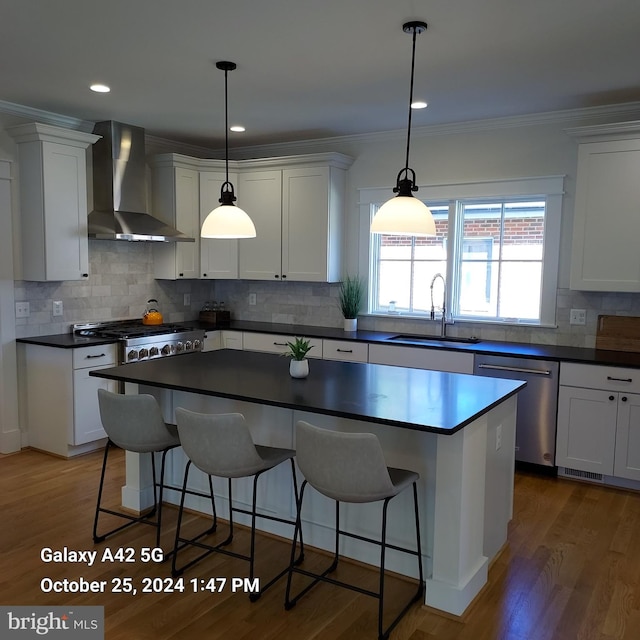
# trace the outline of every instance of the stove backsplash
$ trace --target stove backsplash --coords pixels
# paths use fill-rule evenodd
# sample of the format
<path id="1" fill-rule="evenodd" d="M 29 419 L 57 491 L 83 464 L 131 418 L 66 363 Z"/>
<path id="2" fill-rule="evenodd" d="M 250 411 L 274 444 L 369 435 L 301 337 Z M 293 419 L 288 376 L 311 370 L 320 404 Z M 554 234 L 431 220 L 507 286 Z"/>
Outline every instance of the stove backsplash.
<path id="1" fill-rule="evenodd" d="M 16 319 L 16 336 L 21 337 L 67 332 L 73 323 L 142 317 L 148 298 L 157 298 L 166 323 L 195 319 L 206 301 L 223 300 L 235 319 L 334 327 L 342 327 L 342 317 L 337 305 L 338 285 L 286 282 L 240 281 L 154 280 L 152 248 L 150 244 L 89 240 L 90 275 L 87 281 L 44 283 L 17 281 L 15 285 L 15 300 L 30 302 L 30 318 Z M 474 335 L 486 339 L 593 347 L 595 342 L 597 315 L 602 314 L 640 315 L 640 295 L 632 293 L 602 293 L 580 292 L 561 289 L 557 292 L 557 328 L 535 328 L 457 323 L 448 329 L 448 334 L 464 336 Z M 361 329 L 418 333 L 430 333 L 438 330 L 437 323 L 421 320 L 403 320 L 396 318 L 362 316 L 358 322 Z M 569 312 L 571 308 L 587 309 L 586 326 L 569 326 Z M 63 301 L 64 313 L 61 318 L 51 316 L 53 300 Z M 249 305 L 249 293 L 256 293 L 256 305 Z M 184 293 L 190 294 L 190 306 L 184 307 Z"/>
<path id="2" fill-rule="evenodd" d="M 68 332 L 73 323 L 129 318 L 142 318 L 148 299 L 155 298 L 166 322 L 179 322 L 196 318 L 205 301 L 211 299 L 214 288 L 213 282 L 193 280 L 175 281 L 155 280 L 153 276 L 153 262 L 152 247 L 151 243 L 117 242 L 89 239 L 90 276 L 84 281 L 43 282 L 15 281 L 15 300 L 30 302 L 30 317 L 16 319 L 16 337 L 53 334 Z M 63 301 L 63 317 L 52 317 L 52 302 L 58 300 Z M 184 306 L 184 293 L 190 294 L 190 306 Z"/>

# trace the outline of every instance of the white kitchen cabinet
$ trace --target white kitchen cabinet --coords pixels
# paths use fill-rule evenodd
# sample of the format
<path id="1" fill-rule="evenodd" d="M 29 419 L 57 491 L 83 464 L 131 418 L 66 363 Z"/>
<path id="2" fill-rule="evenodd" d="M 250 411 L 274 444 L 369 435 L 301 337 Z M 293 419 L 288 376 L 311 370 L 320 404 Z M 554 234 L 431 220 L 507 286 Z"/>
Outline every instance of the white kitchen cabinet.
<path id="1" fill-rule="evenodd" d="M 152 214 L 196 241 L 192 242 L 164 242 L 154 243 L 153 249 L 154 259 L 154 277 L 158 279 L 178 280 L 199 278 L 200 269 L 200 211 L 199 172 L 194 166 L 192 159 L 174 154 L 164 154 L 155 157 L 152 163 Z"/>
<path id="2" fill-rule="evenodd" d="M 30 446 L 45 451 L 64 457 L 70 457 L 101 447 L 106 437 L 100 420 L 97 397 L 97 389 L 102 388 L 114 391 L 118 390 L 115 382 L 89 376 L 90 371 L 116 365 L 116 345 L 104 345 L 71 349 L 64 349 L 32 344 L 22 344 L 23 354 L 20 374 L 26 410 L 26 424 Z"/>
<path id="3" fill-rule="evenodd" d="M 368 353 L 369 345 L 363 342 L 334 340 L 326 339 L 323 342 L 322 352 L 323 359 L 366 363 L 368 360 Z"/>
<path id="4" fill-rule="evenodd" d="M 287 342 L 293 342 L 296 336 L 290 335 L 269 334 L 263 333 L 245 332 L 243 338 L 243 349 L 246 350 L 280 354 L 286 353 L 288 350 Z M 308 358 L 323 358 L 323 342 L 320 338 L 306 338 L 309 342 L 312 348 L 308 353 Z"/>
<path id="5" fill-rule="evenodd" d="M 202 351 L 205 352 L 221 349 L 221 332 L 218 330 L 206 330 L 203 343 L 203 347 Z"/>
<path id="6" fill-rule="evenodd" d="M 20 196 L 20 222 L 22 242 L 22 279 L 34 281 L 85 280 L 89 276 L 87 221 L 88 210 L 87 195 L 87 169 L 86 148 L 98 140 L 99 136 L 37 123 L 32 123 L 7 129 L 16 141 L 18 149 Z"/>
<path id="7" fill-rule="evenodd" d="M 244 338 L 243 331 L 225 330 L 220 330 L 220 349 L 232 349 L 243 350 L 244 348 L 243 344 Z"/>
<path id="8" fill-rule="evenodd" d="M 345 193 L 346 168 L 351 165 L 351 159 L 339 154 L 320 154 L 312 156 L 300 156 L 259 160 L 244 165 L 239 177 L 238 197 L 242 207 L 251 217 L 256 227 L 257 238 L 239 240 L 239 274 L 241 278 L 260 280 L 279 280 L 321 282 L 335 282 L 341 279 L 341 248 Z"/>
<path id="9" fill-rule="evenodd" d="M 570 363 L 562 363 L 560 371 L 556 458 L 556 465 L 571 470 L 635 480 L 640 480 L 640 371 L 632 369 Z"/>
<path id="10" fill-rule="evenodd" d="M 205 279 L 238 279 L 238 239 L 224 239 L 200 238 L 200 278 Z M 201 227 L 206 217 L 214 208 L 218 207 L 222 186 L 226 180 L 226 174 L 224 170 L 200 170 L 200 214 L 199 223 Z M 234 186 L 237 198 L 238 180 L 237 174 L 229 173 L 229 180 Z M 237 203 L 241 208 L 243 204 Z"/>
<path id="11" fill-rule="evenodd" d="M 568 130 L 579 141 L 570 283 L 571 289 L 599 291 L 640 291 L 640 253 L 637 249 L 637 239 L 640 235 L 640 129 L 640 123 L 628 123 L 624 125 L 601 125 Z"/>
<path id="12" fill-rule="evenodd" d="M 440 349 L 434 349 L 415 347 L 406 347 L 394 345 L 369 344 L 369 363 L 382 364 L 448 372 L 473 374 L 474 366 L 474 357 L 472 353 L 463 352 Z"/>

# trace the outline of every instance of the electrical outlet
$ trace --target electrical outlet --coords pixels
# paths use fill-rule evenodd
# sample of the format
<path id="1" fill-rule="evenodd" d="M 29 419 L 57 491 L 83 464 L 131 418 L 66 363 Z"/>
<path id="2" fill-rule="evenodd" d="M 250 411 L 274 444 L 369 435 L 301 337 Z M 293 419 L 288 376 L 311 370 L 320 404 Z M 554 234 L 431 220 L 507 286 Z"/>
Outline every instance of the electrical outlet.
<path id="1" fill-rule="evenodd" d="M 249 293 L 249 305 L 254 306 L 255 306 L 257 302 L 257 298 L 256 293 Z"/>
<path id="2" fill-rule="evenodd" d="M 183 299 L 183 305 L 186 307 L 190 306 L 191 302 L 190 297 L 190 293 L 185 293 Z"/>
<path id="3" fill-rule="evenodd" d="M 30 316 L 30 302 L 15 302 L 15 318 L 26 318 Z"/>
<path id="4" fill-rule="evenodd" d="M 63 301 L 53 301 L 52 306 L 52 315 L 55 317 L 63 316 Z"/>
<path id="5" fill-rule="evenodd" d="M 586 325 L 586 309 L 570 309 L 570 325 Z"/>
<path id="6" fill-rule="evenodd" d="M 496 431 L 496 451 L 500 450 L 502 443 L 502 426 L 501 424 L 497 426 Z"/>

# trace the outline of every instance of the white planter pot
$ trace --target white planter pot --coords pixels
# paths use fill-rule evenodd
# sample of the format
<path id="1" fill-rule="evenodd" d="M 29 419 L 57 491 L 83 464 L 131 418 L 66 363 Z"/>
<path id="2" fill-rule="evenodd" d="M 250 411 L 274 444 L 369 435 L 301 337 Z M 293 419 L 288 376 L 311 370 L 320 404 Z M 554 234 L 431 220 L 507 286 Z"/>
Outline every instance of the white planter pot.
<path id="1" fill-rule="evenodd" d="M 309 363 L 307 359 L 302 360 L 298 361 L 299 360 L 290 359 L 290 373 L 291 377 L 298 378 L 304 378 L 308 376 L 309 372 Z"/>
<path id="2" fill-rule="evenodd" d="M 352 319 L 345 318 L 344 321 L 344 331 L 349 332 L 353 332 L 357 331 L 357 318 L 350 318 Z"/>

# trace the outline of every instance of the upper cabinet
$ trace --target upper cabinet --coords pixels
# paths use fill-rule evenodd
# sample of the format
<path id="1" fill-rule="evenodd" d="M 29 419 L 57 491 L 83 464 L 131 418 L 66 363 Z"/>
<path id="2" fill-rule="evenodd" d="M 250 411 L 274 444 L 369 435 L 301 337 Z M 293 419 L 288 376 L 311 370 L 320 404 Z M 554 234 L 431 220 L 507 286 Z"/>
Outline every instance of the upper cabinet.
<path id="1" fill-rule="evenodd" d="M 238 279 L 238 240 L 227 239 L 200 238 L 200 278 L 205 279 Z M 223 162 L 220 167 L 211 166 L 200 170 L 200 211 L 199 222 L 200 228 L 210 211 L 218 207 L 222 186 L 226 180 L 226 175 Z M 238 183 L 238 177 L 236 173 L 229 173 L 229 180 L 237 191 Z"/>
<path id="2" fill-rule="evenodd" d="M 224 161 L 200 160 L 174 154 L 163 154 L 153 159 L 153 213 L 197 239 L 195 243 L 178 243 L 154 248 L 155 277 L 169 279 L 192 278 L 217 279 L 287 280 L 319 282 L 335 282 L 341 279 L 341 248 L 345 193 L 346 171 L 352 162 L 352 158 L 336 153 L 235 161 L 230 162 L 229 180 L 234 185 L 238 206 L 245 210 L 255 223 L 257 238 L 237 240 L 199 238 L 200 228 L 209 212 L 219 204 L 220 191 L 226 177 Z"/>
<path id="3" fill-rule="evenodd" d="M 18 148 L 20 195 L 20 218 L 22 242 L 22 278 L 26 280 L 42 281 L 82 280 L 89 276 L 87 224 L 87 168 L 86 149 L 97 140 L 100 136 L 38 123 L 31 123 L 10 128 L 9 132 L 16 141 Z"/>
<path id="4" fill-rule="evenodd" d="M 172 153 L 154 157 L 152 164 L 152 212 L 154 216 L 175 227 L 188 236 L 194 238 L 196 242 L 171 242 L 154 244 L 154 277 L 160 279 L 198 279 L 200 270 L 199 223 L 199 174 L 196 163 L 190 158 Z"/>
<path id="5" fill-rule="evenodd" d="M 344 210 L 346 171 L 353 160 L 340 154 L 328 153 L 248 162 L 239 179 L 238 199 L 243 209 L 250 215 L 256 226 L 257 238 L 239 240 L 239 274 L 241 278 L 261 280 L 285 280 L 319 282 L 339 282 L 341 275 L 341 247 Z"/>
<path id="6" fill-rule="evenodd" d="M 570 283 L 570 287 L 575 290 L 640 292 L 640 253 L 637 248 L 640 235 L 640 122 L 612 125 L 602 125 L 572 129 L 567 132 L 579 141 Z"/>

